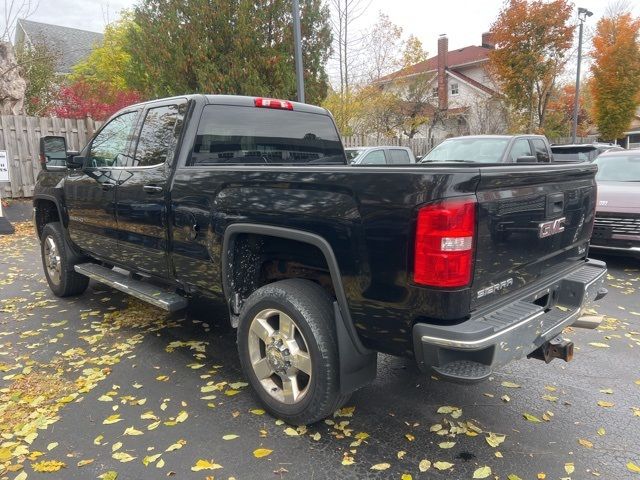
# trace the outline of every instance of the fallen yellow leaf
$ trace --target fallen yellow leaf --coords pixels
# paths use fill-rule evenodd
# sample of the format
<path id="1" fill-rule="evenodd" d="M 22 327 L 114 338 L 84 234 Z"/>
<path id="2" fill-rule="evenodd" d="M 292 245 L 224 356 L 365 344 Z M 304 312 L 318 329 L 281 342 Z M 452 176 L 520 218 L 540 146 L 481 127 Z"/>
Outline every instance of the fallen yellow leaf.
<path id="1" fill-rule="evenodd" d="M 66 464 L 63 462 L 55 460 L 45 460 L 47 461 L 42 461 L 32 464 L 33 470 L 37 472 L 54 472 L 58 471 L 62 468 L 66 468 Z"/>
<path id="2" fill-rule="evenodd" d="M 447 470 L 454 466 L 454 464 L 447 462 L 442 461 L 438 461 L 438 462 L 433 463 L 433 467 L 439 470 L 444 471 L 442 470 Z"/>
<path id="3" fill-rule="evenodd" d="M 522 387 L 518 384 L 513 382 L 506 381 L 504 381 L 500 384 L 504 387 L 511 388 L 520 388 Z"/>
<path id="4" fill-rule="evenodd" d="M 640 473 L 640 466 L 639 466 L 633 462 L 629 461 L 626 465 L 627 469 L 632 472 L 636 473 Z"/>
<path id="5" fill-rule="evenodd" d="M 380 464 L 376 464 L 370 467 L 370 470 L 381 471 L 383 471 L 388 469 L 392 466 L 388 463 L 378 463 Z"/>
<path id="6" fill-rule="evenodd" d="M 213 470 L 223 468 L 222 466 L 212 461 L 204 460 L 205 459 L 201 459 L 197 460 L 195 465 L 191 467 L 191 470 L 197 472 L 197 471 L 206 470 Z"/>
<path id="7" fill-rule="evenodd" d="M 120 414 L 115 414 L 106 418 L 103 422 L 103 424 L 113 424 L 123 420 L 120 418 Z"/>
<path id="8" fill-rule="evenodd" d="M 578 443 L 583 446 L 587 448 L 593 448 L 593 443 L 588 440 L 584 439 L 578 439 Z"/>
<path id="9" fill-rule="evenodd" d="M 259 448 L 253 451 L 253 453 L 254 457 L 259 458 L 265 457 L 271 454 L 272 452 L 272 450 L 264 448 Z"/>
<path id="10" fill-rule="evenodd" d="M 575 471 L 575 468 L 574 463 L 565 463 L 565 464 L 564 468 L 566 473 L 570 475 L 571 474 Z"/>
<path id="11" fill-rule="evenodd" d="M 535 416 L 525 412 L 524 414 L 523 412 L 523 417 L 527 420 L 534 423 L 540 423 L 541 421 L 540 419 Z"/>
<path id="12" fill-rule="evenodd" d="M 431 463 L 429 460 L 425 459 L 424 459 L 420 461 L 418 467 L 420 472 L 425 472 L 431 467 Z"/>
<path id="13" fill-rule="evenodd" d="M 484 479 L 490 476 L 492 472 L 490 467 L 488 466 L 484 466 L 475 470 L 472 478 L 475 479 Z"/>
<path id="14" fill-rule="evenodd" d="M 124 430 L 123 436 L 124 435 L 135 436 L 143 435 L 143 432 L 136 429 L 132 426 L 131 426 Z"/>

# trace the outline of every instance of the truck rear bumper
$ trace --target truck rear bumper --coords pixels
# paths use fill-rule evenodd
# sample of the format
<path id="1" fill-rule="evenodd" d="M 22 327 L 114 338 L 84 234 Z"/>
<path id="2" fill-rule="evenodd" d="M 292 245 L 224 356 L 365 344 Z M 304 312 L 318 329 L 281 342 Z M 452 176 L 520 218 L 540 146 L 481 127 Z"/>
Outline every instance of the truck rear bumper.
<path id="1" fill-rule="evenodd" d="M 431 368 L 448 379 L 471 382 L 481 380 L 489 376 L 494 369 L 516 359 L 523 358 L 556 336 L 565 328 L 577 320 L 583 307 L 596 298 L 602 289 L 607 270 L 604 262 L 589 259 L 582 265 L 553 279 L 533 291 L 527 291 L 517 298 L 488 312 L 484 312 L 456 325 L 441 325 L 418 323 L 413 326 L 414 353 L 419 367 L 424 371 Z"/>

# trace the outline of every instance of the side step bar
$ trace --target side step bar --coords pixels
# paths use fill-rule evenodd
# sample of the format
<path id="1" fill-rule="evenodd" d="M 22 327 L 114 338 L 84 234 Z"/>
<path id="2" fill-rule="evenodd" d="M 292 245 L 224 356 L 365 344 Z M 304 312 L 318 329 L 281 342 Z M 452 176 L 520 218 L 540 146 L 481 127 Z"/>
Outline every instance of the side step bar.
<path id="1" fill-rule="evenodd" d="M 76 272 L 137 298 L 167 311 L 172 312 L 186 308 L 187 304 L 187 299 L 176 293 L 171 292 L 148 283 L 132 279 L 125 275 L 103 266 L 92 263 L 84 263 L 73 266 Z"/>

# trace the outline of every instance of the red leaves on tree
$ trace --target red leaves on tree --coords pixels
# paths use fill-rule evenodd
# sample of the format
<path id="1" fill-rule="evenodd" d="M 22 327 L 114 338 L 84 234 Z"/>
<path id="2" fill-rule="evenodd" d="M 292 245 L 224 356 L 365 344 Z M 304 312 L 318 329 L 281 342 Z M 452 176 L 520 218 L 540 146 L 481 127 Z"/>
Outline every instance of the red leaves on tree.
<path id="1" fill-rule="evenodd" d="M 84 118 L 89 116 L 97 120 L 104 120 L 122 108 L 141 101 L 140 93 L 133 91 L 117 91 L 107 85 L 91 85 L 81 80 L 62 87 L 59 93 L 58 100 L 50 113 L 54 116 L 65 118 Z"/>

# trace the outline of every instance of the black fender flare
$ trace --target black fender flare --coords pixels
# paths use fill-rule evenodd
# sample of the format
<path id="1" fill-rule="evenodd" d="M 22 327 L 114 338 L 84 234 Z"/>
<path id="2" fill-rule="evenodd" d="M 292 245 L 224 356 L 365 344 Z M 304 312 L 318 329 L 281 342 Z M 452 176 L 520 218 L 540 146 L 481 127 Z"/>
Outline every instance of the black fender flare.
<path id="1" fill-rule="evenodd" d="M 233 248 L 235 239 L 238 234 L 247 233 L 283 238 L 309 244 L 318 248 L 325 258 L 328 266 L 336 297 L 334 304 L 335 324 L 338 341 L 340 360 L 340 381 L 342 393 L 349 393 L 375 379 L 377 364 L 377 354 L 363 345 L 354 326 L 349 310 L 338 263 L 332 248 L 324 238 L 314 233 L 284 227 L 247 223 L 236 223 L 230 225 L 225 229 L 221 255 L 221 268 L 223 292 L 228 305 L 231 305 L 232 295 L 231 278 L 230 274 L 231 262 L 229 255 Z"/>

